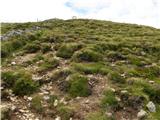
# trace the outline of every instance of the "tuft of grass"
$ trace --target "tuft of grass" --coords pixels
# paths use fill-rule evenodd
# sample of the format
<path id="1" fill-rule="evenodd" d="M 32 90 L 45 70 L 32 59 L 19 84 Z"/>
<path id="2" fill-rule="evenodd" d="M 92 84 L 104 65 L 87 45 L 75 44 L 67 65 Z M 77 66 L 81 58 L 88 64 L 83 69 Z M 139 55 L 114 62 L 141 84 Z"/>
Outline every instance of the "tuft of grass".
<path id="1" fill-rule="evenodd" d="M 108 115 L 106 115 L 102 112 L 98 112 L 100 111 L 96 112 L 90 113 L 86 116 L 86 119 L 84 120 L 115 120 L 106 116 Z"/>
<path id="2" fill-rule="evenodd" d="M 10 71 L 2 73 L 2 79 L 7 86 L 8 87 L 12 88 L 14 94 L 15 93 L 17 95 L 21 95 L 19 96 L 31 94 L 37 90 L 38 86 L 38 84 L 32 80 L 31 74 L 25 71 L 19 70 L 21 71 L 15 71 L 17 72 Z"/>
<path id="3" fill-rule="evenodd" d="M 48 102 L 50 107 L 53 108 L 54 107 L 54 103 L 57 98 L 57 96 L 55 95 L 50 95 L 49 98 Z"/>
<path id="4" fill-rule="evenodd" d="M 109 107 L 113 107 L 113 108 L 117 106 L 118 105 L 118 101 L 117 100 L 114 92 L 110 90 L 106 90 L 105 92 L 104 90 L 104 96 L 101 101 L 101 103 L 102 107 L 106 108 Z"/>
<path id="5" fill-rule="evenodd" d="M 17 80 L 18 76 L 15 72 L 11 71 L 5 71 L 7 72 L 2 72 L 1 76 L 2 80 L 6 86 L 7 87 L 13 87 L 16 80 Z"/>
<path id="6" fill-rule="evenodd" d="M 31 109 L 35 110 L 37 113 L 42 113 L 43 111 L 42 101 L 42 97 L 40 96 L 34 96 L 31 102 Z"/>
<path id="7" fill-rule="evenodd" d="M 86 74 L 98 74 L 98 73 L 103 75 L 107 75 L 109 73 L 109 69 L 106 68 L 106 66 L 100 63 L 74 63 L 73 65 L 74 69 L 80 72 L 82 72 Z"/>
<path id="8" fill-rule="evenodd" d="M 101 61 L 103 58 L 101 54 L 96 52 L 89 49 L 81 49 L 83 50 L 79 51 L 76 53 L 75 54 L 73 57 L 73 60 L 78 62 L 82 61 L 95 62 Z"/>
<path id="9" fill-rule="evenodd" d="M 69 87 L 68 91 L 71 96 L 74 97 L 80 96 L 83 97 L 89 96 L 91 93 L 91 91 L 88 84 L 88 80 L 87 77 L 83 76 L 79 74 L 72 74 L 74 75 L 70 76 L 69 83 Z"/>
<path id="10" fill-rule="evenodd" d="M 73 109 L 67 106 L 63 106 L 63 105 L 59 107 L 58 106 L 57 110 L 59 114 L 63 120 L 68 120 L 72 117 L 74 113 Z"/>
<path id="11" fill-rule="evenodd" d="M 46 43 L 42 43 L 44 44 L 41 44 L 41 49 L 42 53 L 46 53 L 52 50 L 51 47 L 52 46 Z"/>
<path id="12" fill-rule="evenodd" d="M 41 72 L 51 69 L 55 68 L 59 65 L 59 61 L 57 59 L 53 58 L 47 58 L 49 59 L 44 59 L 43 63 L 39 66 L 39 70 L 37 71 Z"/>
<path id="13" fill-rule="evenodd" d="M 80 49 L 82 46 L 81 44 L 77 44 L 73 43 L 75 44 L 71 43 L 67 43 L 69 44 L 63 44 L 58 50 L 56 55 L 59 57 L 66 58 L 71 58 L 74 52 Z"/>
<path id="14" fill-rule="evenodd" d="M 15 72 L 11 71 L 3 72 L 2 75 L 2 80 L 3 80 L 5 85 L 13 90 L 13 93 L 17 94 L 15 95 L 20 95 L 20 96 L 24 95 L 31 94 L 37 90 L 38 86 L 38 84 L 32 80 L 31 74 L 30 73 L 25 71 L 20 70 Z"/>
<path id="15" fill-rule="evenodd" d="M 148 84 L 144 84 L 143 87 L 143 89 L 144 93 L 145 93 L 149 96 L 150 100 L 154 101 L 158 103 L 160 103 L 160 86 L 153 86 Z"/>
<path id="16" fill-rule="evenodd" d="M 39 44 L 34 43 L 31 43 L 27 44 L 24 48 L 25 52 L 28 53 L 34 53 L 40 50 L 41 48 Z"/>
<path id="17" fill-rule="evenodd" d="M 115 83 L 121 83 L 121 84 L 125 83 L 125 79 L 122 77 L 120 73 L 112 71 L 112 72 L 109 73 L 109 79 Z"/>

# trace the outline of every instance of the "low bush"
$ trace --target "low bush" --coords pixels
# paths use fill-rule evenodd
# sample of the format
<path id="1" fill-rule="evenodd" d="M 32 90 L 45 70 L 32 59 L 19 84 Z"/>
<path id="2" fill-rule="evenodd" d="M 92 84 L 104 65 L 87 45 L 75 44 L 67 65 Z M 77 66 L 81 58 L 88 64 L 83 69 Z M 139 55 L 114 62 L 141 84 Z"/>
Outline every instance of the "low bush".
<path id="1" fill-rule="evenodd" d="M 41 65 L 38 67 L 40 67 L 38 71 L 41 72 L 45 71 L 46 70 L 52 69 L 58 66 L 59 65 L 59 61 L 58 60 L 53 58 L 48 58 L 50 59 L 45 59 Z"/>
<path id="2" fill-rule="evenodd" d="M 109 75 L 109 79 L 115 83 L 125 83 L 125 79 L 117 72 L 110 72 Z"/>
<path id="3" fill-rule="evenodd" d="M 74 75 L 70 76 L 69 83 L 70 85 L 68 91 L 71 96 L 74 97 L 80 96 L 83 97 L 89 96 L 91 94 L 91 90 L 88 84 L 88 80 L 87 77 L 77 74 L 72 74 Z"/>
<path id="4" fill-rule="evenodd" d="M 37 90 L 38 84 L 36 84 L 33 80 L 29 78 L 27 79 L 23 78 L 19 78 L 15 83 L 14 88 L 13 86 L 13 91 L 16 95 L 20 95 L 21 96 L 31 94 Z"/>
<path id="5" fill-rule="evenodd" d="M 96 52 L 89 49 L 84 49 L 78 52 L 73 56 L 73 60 L 78 62 L 83 61 L 93 62 L 97 62 L 102 60 L 102 55 L 101 54 Z"/>
<path id="6" fill-rule="evenodd" d="M 81 48 L 83 46 L 80 44 L 73 44 L 69 43 L 71 44 L 65 44 L 61 46 L 58 50 L 56 55 L 59 57 L 66 58 L 71 58 L 74 52 Z"/>
<path id="7" fill-rule="evenodd" d="M 40 50 L 41 48 L 39 44 L 34 43 L 31 43 L 27 44 L 24 48 L 25 52 L 28 53 L 34 53 Z"/>
<path id="8" fill-rule="evenodd" d="M 47 53 L 45 52 L 51 51 L 51 46 L 48 44 L 41 44 L 41 49 L 42 53 Z"/>
<path id="9" fill-rule="evenodd" d="M 154 101 L 158 103 L 160 103 L 160 86 L 152 86 L 148 84 L 144 84 L 146 85 L 143 85 L 143 91 L 149 96 L 150 100 Z"/>
<path id="10" fill-rule="evenodd" d="M 106 108 L 107 107 L 116 107 L 118 104 L 118 102 L 115 96 L 115 93 L 113 91 L 109 90 L 108 90 L 104 92 L 104 96 L 101 102 L 102 107 Z"/>
<path id="11" fill-rule="evenodd" d="M 16 81 L 18 76 L 16 76 L 18 75 L 14 73 L 16 72 L 10 71 L 5 71 L 7 72 L 2 72 L 1 76 L 2 80 L 4 83 L 6 87 L 13 87 L 15 82 Z"/>
<path id="12" fill-rule="evenodd" d="M 69 120 L 73 115 L 73 109 L 69 108 L 71 107 L 64 106 L 60 106 L 59 108 L 58 106 L 58 112 L 62 119 L 63 120 Z"/>
<path id="13" fill-rule="evenodd" d="M 115 120 L 106 116 L 108 115 L 106 115 L 102 112 L 94 112 L 90 113 L 87 115 L 85 120 Z"/>
<path id="14" fill-rule="evenodd" d="M 41 96 L 37 96 L 33 97 L 33 98 L 31 102 L 31 109 L 35 110 L 36 112 L 41 113 L 43 112 L 42 100 Z"/>
<path id="15" fill-rule="evenodd" d="M 80 72 L 82 72 L 86 74 L 99 74 L 97 73 L 101 74 L 105 74 L 104 75 L 108 74 L 109 70 L 105 67 L 105 65 L 98 63 L 74 63 L 73 65 L 74 69 Z"/>
<path id="16" fill-rule="evenodd" d="M 12 72 L 14 71 L 3 72 L 2 75 L 2 79 L 6 85 L 8 87 L 12 88 L 14 94 L 15 93 L 17 95 L 21 95 L 19 96 L 30 94 L 36 91 L 38 86 L 38 84 L 33 81 L 30 73 L 23 71 L 19 70 L 21 71 Z"/>

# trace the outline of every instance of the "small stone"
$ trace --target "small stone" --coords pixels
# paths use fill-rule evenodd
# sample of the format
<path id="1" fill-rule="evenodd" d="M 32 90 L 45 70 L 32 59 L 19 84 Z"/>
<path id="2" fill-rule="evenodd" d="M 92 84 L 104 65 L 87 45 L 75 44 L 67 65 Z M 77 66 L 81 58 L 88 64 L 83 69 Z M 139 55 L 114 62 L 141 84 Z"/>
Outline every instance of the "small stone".
<path id="1" fill-rule="evenodd" d="M 47 91 L 43 91 L 43 94 L 47 94 L 46 95 L 50 93 Z"/>
<path id="2" fill-rule="evenodd" d="M 82 97 L 77 96 L 79 97 L 76 97 L 77 100 L 81 98 Z"/>
<path id="3" fill-rule="evenodd" d="M 89 100 L 88 99 L 83 103 L 88 104 L 89 102 Z"/>
<path id="4" fill-rule="evenodd" d="M 73 120 L 71 117 L 69 120 Z"/>
<path id="5" fill-rule="evenodd" d="M 112 117 L 112 113 L 108 112 L 104 113 L 108 116 L 106 117 Z"/>
<path id="6" fill-rule="evenodd" d="M 11 108 L 12 111 L 15 111 L 17 107 L 13 105 Z"/>
<path id="7" fill-rule="evenodd" d="M 21 113 L 25 113 L 25 110 L 21 109 L 19 110 Z"/>
<path id="8" fill-rule="evenodd" d="M 58 102 L 57 98 L 54 102 L 54 103 L 55 108 L 58 104 Z"/>
<path id="9" fill-rule="evenodd" d="M 122 100 L 118 97 L 115 97 L 117 101 L 121 101 Z"/>
<path id="10" fill-rule="evenodd" d="M 16 65 L 16 62 L 11 62 L 11 65 Z"/>
<path id="11" fill-rule="evenodd" d="M 156 82 L 153 81 L 149 81 L 150 84 L 154 84 Z"/>
<path id="12" fill-rule="evenodd" d="M 26 98 L 30 101 L 32 100 L 32 97 L 30 97 Z"/>
<path id="13" fill-rule="evenodd" d="M 117 91 L 113 88 L 110 88 L 112 92 L 116 92 Z"/>
<path id="14" fill-rule="evenodd" d="M 60 120 L 62 119 L 58 116 L 54 119 L 56 120 Z"/>
<path id="15" fill-rule="evenodd" d="M 151 101 L 146 105 L 149 111 L 152 112 L 156 112 L 156 108 L 155 104 Z"/>
<path id="16" fill-rule="evenodd" d="M 43 96 L 44 101 L 45 100 L 49 100 L 51 98 L 48 96 Z"/>
<path id="17" fill-rule="evenodd" d="M 143 110 L 140 110 L 137 115 L 138 118 L 141 119 L 146 117 L 147 116 L 147 112 Z"/>
<path id="18" fill-rule="evenodd" d="M 124 94 L 129 92 L 126 90 L 122 90 L 121 93 Z"/>

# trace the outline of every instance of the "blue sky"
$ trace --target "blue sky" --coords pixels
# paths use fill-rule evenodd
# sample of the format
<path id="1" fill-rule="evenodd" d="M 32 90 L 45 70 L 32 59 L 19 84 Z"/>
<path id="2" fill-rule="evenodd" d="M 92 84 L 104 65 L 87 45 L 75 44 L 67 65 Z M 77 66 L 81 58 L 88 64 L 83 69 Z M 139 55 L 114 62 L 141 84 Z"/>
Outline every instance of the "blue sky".
<path id="1" fill-rule="evenodd" d="M 160 28 L 160 0 L 1 0 L 0 15 L 1 15 L 0 20 L 2 22 L 26 22 L 30 21 L 43 20 L 52 18 L 71 19 L 73 15 L 78 17 L 76 18 L 88 18 L 95 19 L 108 20 L 118 22 L 134 23 L 139 24 L 147 25 L 155 27 Z"/>

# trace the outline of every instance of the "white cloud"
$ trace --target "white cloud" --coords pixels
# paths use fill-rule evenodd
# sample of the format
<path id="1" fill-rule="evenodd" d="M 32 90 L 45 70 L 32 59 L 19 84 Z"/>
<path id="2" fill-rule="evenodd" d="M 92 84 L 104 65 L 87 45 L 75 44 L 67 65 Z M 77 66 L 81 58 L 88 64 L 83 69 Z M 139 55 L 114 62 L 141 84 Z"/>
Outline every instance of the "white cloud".
<path id="1" fill-rule="evenodd" d="M 55 17 L 65 19 L 69 19 L 73 16 L 76 16 L 82 18 L 88 18 L 101 19 L 114 21 L 119 22 L 124 22 L 141 24 L 153 26 L 159 28 L 160 28 L 160 0 L 1 0 L 0 14 L 1 16 L 0 21 L 13 22 L 35 21 L 36 21 L 37 17 L 39 20 L 43 20 L 53 18 Z"/>
<path id="2" fill-rule="evenodd" d="M 1 16 L 0 21 L 11 22 L 19 22 L 32 21 L 36 21 L 37 19 L 42 20 L 53 18 L 55 17 L 60 18 L 67 19 L 72 17 L 70 16 L 77 15 L 77 13 L 76 13 L 67 7 L 65 5 L 66 0 L 1 0 L 0 14 Z"/>
<path id="3" fill-rule="evenodd" d="M 87 7 L 88 11 L 87 14 L 84 14 L 79 17 L 92 18 L 94 18 L 108 20 L 120 22 L 136 23 L 139 24 L 148 25 L 160 28 L 160 1 L 158 0 L 87 0 L 88 2 L 89 3 L 85 4 L 86 2 L 85 0 L 81 0 L 77 2 L 77 0 L 69 0 L 69 1 L 72 5 L 71 7 L 76 9 L 80 8 L 82 9 L 86 9 Z M 93 4 L 88 4 L 91 2 Z M 100 9 L 95 9 L 98 8 Z"/>

